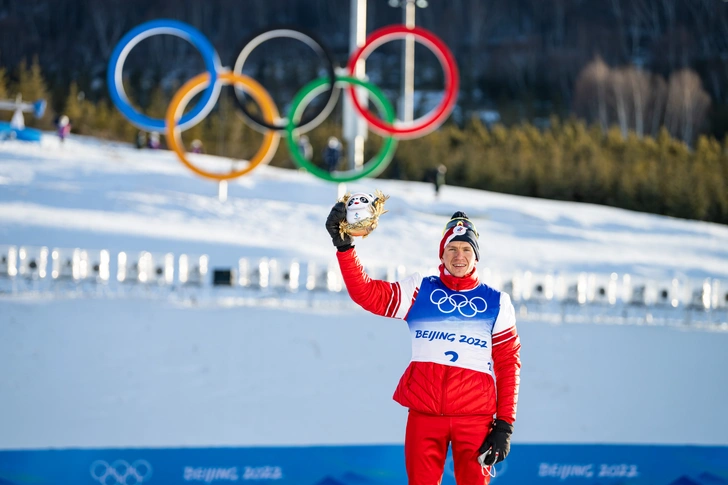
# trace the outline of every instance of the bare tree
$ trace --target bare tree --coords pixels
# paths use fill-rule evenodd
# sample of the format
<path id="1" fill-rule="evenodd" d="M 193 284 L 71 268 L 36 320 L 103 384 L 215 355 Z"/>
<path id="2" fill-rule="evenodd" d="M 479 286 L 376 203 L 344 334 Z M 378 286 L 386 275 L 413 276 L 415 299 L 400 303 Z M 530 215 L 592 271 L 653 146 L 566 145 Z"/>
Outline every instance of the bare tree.
<path id="1" fill-rule="evenodd" d="M 714 50 L 713 45 L 712 25 L 716 14 L 715 2 L 711 0 L 689 0 L 686 4 L 693 20 L 695 27 L 695 38 L 699 46 L 702 56 L 709 58 Z"/>
<path id="2" fill-rule="evenodd" d="M 590 119 L 598 119 L 602 127 L 606 129 L 610 122 L 610 114 L 615 116 L 623 137 L 627 136 L 629 130 L 633 129 L 640 137 L 644 135 L 645 131 L 646 120 L 655 102 L 662 103 L 661 99 L 664 95 L 653 100 L 651 96 L 652 87 L 651 74 L 634 66 L 611 69 L 599 58 L 595 58 L 580 74 L 576 84 L 575 106 L 577 113 L 584 115 Z M 659 106 L 655 107 L 659 110 L 663 109 Z"/>
<path id="3" fill-rule="evenodd" d="M 657 136 L 662 123 L 667 96 L 667 84 L 661 75 L 653 75 L 650 80 L 650 93 L 648 103 L 647 113 L 651 121 L 650 132 L 651 136 Z"/>
<path id="4" fill-rule="evenodd" d="M 665 119 L 665 124 L 672 135 L 681 139 L 687 144 L 691 144 L 695 135 L 698 131 L 704 120 L 707 110 L 710 105 L 710 96 L 704 91 L 700 78 L 693 70 L 683 69 L 671 75 L 669 80 L 667 104 Z"/>
<path id="5" fill-rule="evenodd" d="M 640 69 L 633 67 L 626 69 L 626 75 L 631 93 L 632 99 L 632 105 L 634 117 L 634 129 L 639 138 L 644 135 L 645 120 L 647 112 L 647 107 L 649 102 L 650 90 L 650 74 Z"/>
<path id="6" fill-rule="evenodd" d="M 665 19 L 666 38 L 668 43 L 668 66 L 671 71 L 675 68 L 676 62 L 676 40 L 675 36 L 676 24 L 676 4 L 674 0 L 661 0 Z"/>
<path id="7" fill-rule="evenodd" d="M 483 63 L 486 50 L 486 42 L 491 31 L 497 24 L 502 14 L 496 7 L 497 0 L 473 0 L 469 6 L 469 10 L 464 12 L 464 20 L 470 31 L 470 50 L 472 62 L 473 75 L 477 77 L 484 68 Z"/>
<path id="8" fill-rule="evenodd" d="M 112 1 L 108 0 L 105 2 L 90 2 L 89 6 L 90 14 L 96 38 L 96 42 L 104 59 L 108 59 L 113 49 L 126 29 L 121 10 L 128 7 L 121 6 L 119 1 L 116 0 Z"/>
<path id="9" fill-rule="evenodd" d="M 608 83 L 611 95 L 610 100 L 614 110 L 623 138 L 626 138 L 629 130 L 629 121 L 631 117 L 631 108 L 630 83 L 628 77 L 627 69 L 623 68 L 618 68 L 610 71 L 608 79 Z"/>
<path id="10" fill-rule="evenodd" d="M 604 130 L 609 127 L 608 108 L 608 86 L 610 75 L 610 69 L 600 57 L 596 57 L 593 61 L 588 64 L 581 72 L 577 78 L 575 90 L 575 106 L 577 113 L 581 113 L 590 119 L 597 119 Z"/>
<path id="11" fill-rule="evenodd" d="M 611 0 L 612 11 L 617 22 L 618 38 L 621 48 L 622 54 L 624 59 L 633 60 L 639 52 L 639 38 L 641 30 L 641 25 L 644 14 L 644 10 L 640 2 L 633 0 Z"/>
<path id="12" fill-rule="evenodd" d="M 528 89 L 528 80 L 534 78 L 536 73 L 538 57 L 535 50 L 530 42 L 524 45 L 510 48 L 506 57 L 503 67 L 510 77 L 516 84 L 519 90 L 523 92 Z"/>
<path id="13" fill-rule="evenodd" d="M 718 40 L 718 48 L 721 53 L 728 51 L 728 6 L 723 3 L 716 14 L 716 21 L 717 27 L 714 32 Z M 723 74 L 722 80 L 719 80 L 719 75 L 715 70 L 713 73 L 714 94 L 719 100 L 724 101 L 726 97 L 721 93 L 725 92 L 721 88 L 725 83 L 728 76 L 728 58 L 724 55 L 718 55 L 717 61 Z"/>

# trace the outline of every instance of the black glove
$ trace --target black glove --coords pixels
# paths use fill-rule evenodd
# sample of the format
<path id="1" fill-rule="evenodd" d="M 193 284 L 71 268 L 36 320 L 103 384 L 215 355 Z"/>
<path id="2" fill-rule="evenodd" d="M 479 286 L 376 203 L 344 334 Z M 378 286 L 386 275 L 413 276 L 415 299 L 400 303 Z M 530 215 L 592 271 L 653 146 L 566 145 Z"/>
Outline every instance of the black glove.
<path id="1" fill-rule="evenodd" d="M 347 251 L 353 247 L 353 239 L 350 235 L 346 234 L 342 237 L 340 233 L 340 222 L 346 219 L 346 205 L 342 202 L 338 202 L 333 207 L 326 221 L 326 228 L 330 235 L 334 246 L 341 252 Z"/>
<path id="2" fill-rule="evenodd" d="M 496 419 L 493 424 L 490 432 L 479 449 L 479 460 L 483 466 L 491 466 L 504 460 L 510 451 L 510 437 L 513 431 L 513 426 L 505 421 Z"/>

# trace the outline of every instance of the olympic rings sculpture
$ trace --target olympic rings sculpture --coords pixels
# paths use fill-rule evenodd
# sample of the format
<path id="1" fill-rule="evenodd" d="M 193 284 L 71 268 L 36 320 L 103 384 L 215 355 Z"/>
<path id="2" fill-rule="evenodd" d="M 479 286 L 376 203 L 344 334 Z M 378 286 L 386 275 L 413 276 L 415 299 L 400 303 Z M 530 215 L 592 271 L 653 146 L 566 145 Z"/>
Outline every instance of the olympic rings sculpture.
<path id="1" fill-rule="evenodd" d="M 142 130 L 163 132 L 167 137 L 169 146 L 184 165 L 200 176 L 216 180 L 226 180 L 244 175 L 272 159 L 279 145 L 280 138 L 283 134 L 295 164 L 320 178 L 335 182 L 345 182 L 380 174 L 391 161 L 399 139 L 411 139 L 426 135 L 439 127 L 454 109 L 459 87 L 459 75 L 454 56 L 442 40 L 425 29 L 394 25 L 375 30 L 349 59 L 345 75 L 337 75 L 330 51 L 312 35 L 297 29 L 285 28 L 269 30 L 255 35 L 244 44 L 231 71 L 223 67 L 219 57 L 209 40 L 194 27 L 176 20 L 158 19 L 139 25 L 127 33 L 115 47 L 109 62 L 107 81 L 113 103 L 130 122 Z M 381 45 L 392 40 L 403 39 L 410 35 L 434 52 L 445 72 L 445 94 L 438 106 L 429 113 L 411 122 L 396 121 L 393 108 L 380 89 L 367 81 L 354 76 L 355 67 Z M 185 83 L 174 96 L 163 119 L 151 118 L 139 112 L 131 105 L 123 86 L 123 67 L 130 50 L 145 38 L 163 34 L 177 36 L 191 43 L 201 53 L 206 70 Z M 218 99 L 224 85 L 233 85 L 237 103 L 244 121 L 252 128 L 264 135 L 261 146 L 245 168 L 227 173 L 214 173 L 198 168 L 188 160 L 180 134 L 199 123 L 210 113 Z M 297 142 L 300 135 L 314 129 L 331 113 L 337 103 L 342 86 L 346 86 L 356 112 L 366 121 L 370 129 L 384 138 L 380 151 L 360 169 L 328 173 L 306 159 L 300 152 Z M 253 50 L 265 41 L 282 37 L 303 42 L 327 62 L 327 76 L 310 81 L 294 96 L 288 117 L 281 117 L 269 93 L 256 81 L 242 73 L 245 62 Z M 314 113 L 303 116 L 307 106 L 320 94 L 325 94 L 326 103 Z M 373 114 L 359 98 L 362 89 L 369 92 L 379 115 Z M 260 106 L 261 116 L 254 115 L 246 107 L 248 95 Z M 201 100 L 185 115 L 184 109 L 192 98 L 201 93 Z"/>

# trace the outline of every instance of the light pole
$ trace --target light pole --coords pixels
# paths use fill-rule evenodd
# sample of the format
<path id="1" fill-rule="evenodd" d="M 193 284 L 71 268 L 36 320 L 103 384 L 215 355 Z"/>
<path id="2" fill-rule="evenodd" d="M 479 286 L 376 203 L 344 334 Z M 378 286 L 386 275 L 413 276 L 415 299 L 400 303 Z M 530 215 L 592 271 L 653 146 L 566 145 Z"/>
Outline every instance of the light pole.
<path id="1" fill-rule="evenodd" d="M 348 96 L 344 96 L 343 109 L 343 131 L 344 137 L 347 142 L 347 149 L 349 169 L 361 169 L 364 162 L 364 143 L 367 137 L 367 126 L 365 121 L 356 114 L 354 106 Z M 367 0 L 350 0 L 350 53 L 353 53 L 366 43 L 366 20 Z M 365 78 L 365 65 L 364 61 L 359 61 L 352 75 L 359 78 Z M 357 89 L 359 100 L 367 100 L 367 94 L 364 89 Z M 340 184 L 339 191 L 345 190 L 344 184 Z"/>
<path id="2" fill-rule="evenodd" d="M 404 122 L 411 122 L 414 118 L 414 71 L 415 39 L 413 35 L 407 35 L 405 39 L 405 48 L 403 52 L 402 62 L 403 66 L 403 74 L 401 91 L 402 93 L 399 102 L 399 119 Z M 403 23 L 409 29 L 414 29 L 415 25 L 415 17 L 416 7 L 425 8 L 429 5 L 427 0 L 389 0 L 389 5 L 396 8 L 403 7 Z"/>

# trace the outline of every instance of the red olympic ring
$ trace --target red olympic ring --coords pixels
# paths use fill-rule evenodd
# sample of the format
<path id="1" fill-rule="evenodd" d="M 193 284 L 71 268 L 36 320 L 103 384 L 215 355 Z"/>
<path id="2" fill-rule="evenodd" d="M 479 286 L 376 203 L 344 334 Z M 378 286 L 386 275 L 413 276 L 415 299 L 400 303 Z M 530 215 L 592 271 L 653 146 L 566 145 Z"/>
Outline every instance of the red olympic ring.
<path id="1" fill-rule="evenodd" d="M 394 136 L 401 139 L 415 138 L 429 133 L 437 128 L 451 112 L 455 104 L 459 85 L 459 73 L 453 54 L 442 40 L 427 30 L 416 27 L 411 29 L 401 25 L 394 25 L 382 28 L 374 32 L 366 39 L 366 43 L 350 57 L 347 69 L 353 76 L 356 71 L 356 65 L 360 59 L 365 60 L 371 53 L 375 49 L 384 43 L 397 38 L 405 38 L 409 35 L 413 35 L 423 44 L 432 50 L 439 60 L 444 70 L 445 76 L 445 94 L 437 108 L 430 113 L 404 126 L 396 126 L 378 118 L 362 105 L 357 97 L 356 89 L 352 84 L 348 89 L 355 108 L 366 120 L 374 131 L 383 136 Z"/>

